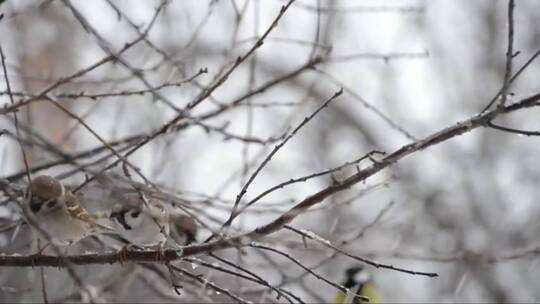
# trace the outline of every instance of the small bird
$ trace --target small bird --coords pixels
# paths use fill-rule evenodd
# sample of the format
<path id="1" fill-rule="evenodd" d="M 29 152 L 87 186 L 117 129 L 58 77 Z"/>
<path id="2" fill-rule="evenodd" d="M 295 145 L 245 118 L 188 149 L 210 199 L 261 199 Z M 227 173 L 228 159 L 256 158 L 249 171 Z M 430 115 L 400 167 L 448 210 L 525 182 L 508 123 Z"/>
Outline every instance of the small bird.
<path id="1" fill-rule="evenodd" d="M 345 272 L 345 280 L 340 284 L 350 290 L 351 294 L 346 294 L 340 291 L 339 290 L 336 296 L 335 303 L 344 304 L 376 303 L 380 303 L 380 293 L 372 281 L 370 273 L 360 266 L 355 266 L 348 268 Z M 356 295 L 364 296 L 369 298 L 369 302 L 363 300 Z"/>
<path id="2" fill-rule="evenodd" d="M 111 220 L 115 223 L 115 227 L 120 236 L 133 245 L 142 246 L 163 246 L 168 238 L 170 230 L 169 219 L 169 214 L 167 208 L 157 200 L 149 200 L 146 204 L 138 193 L 124 193 L 117 196 L 118 203 L 114 206 L 110 216 Z"/>
<path id="3" fill-rule="evenodd" d="M 191 243 L 195 240 L 197 231 L 197 223 L 189 216 L 178 212 L 166 206 L 157 199 L 143 200 L 139 193 L 123 193 L 116 195 L 118 201 L 110 215 L 111 220 L 115 223 L 115 227 L 120 236 L 133 245 L 146 247 L 151 246 L 164 246 L 168 240 L 178 246 L 183 246 Z"/>
<path id="4" fill-rule="evenodd" d="M 66 190 L 62 183 L 53 177 L 44 175 L 33 178 L 29 186 L 29 191 L 31 195 L 29 206 L 30 211 L 35 217 L 40 227 L 44 229 L 51 238 L 53 243 L 59 245 L 70 245 L 88 236 L 96 234 L 115 231 L 110 227 L 97 223 L 95 217 L 89 214 L 81 204 L 80 200 L 81 198 Z"/>

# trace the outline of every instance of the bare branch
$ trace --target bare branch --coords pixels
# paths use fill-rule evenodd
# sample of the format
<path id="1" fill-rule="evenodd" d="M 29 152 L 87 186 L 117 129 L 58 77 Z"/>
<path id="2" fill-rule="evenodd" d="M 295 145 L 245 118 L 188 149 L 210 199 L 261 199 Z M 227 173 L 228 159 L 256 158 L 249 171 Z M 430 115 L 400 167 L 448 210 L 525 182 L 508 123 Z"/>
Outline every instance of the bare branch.
<path id="1" fill-rule="evenodd" d="M 327 100 L 319 107 L 299 124 L 295 128 L 284 140 L 274 147 L 274 148 L 254 171 L 237 196 L 232 209 L 229 217 L 220 230 L 224 229 L 229 226 L 237 215 L 236 211 L 240 202 L 240 201 L 247 191 L 248 188 L 257 176 L 266 165 L 272 158 L 289 140 L 295 136 L 297 132 L 317 115 L 322 109 L 326 108 L 329 104 L 343 93 L 343 90 L 340 90 Z M 206 242 L 212 239 L 215 236 L 213 235 L 207 239 Z"/>
<path id="2" fill-rule="evenodd" d="M 344 250 L 333 245 L 329 242 L 324 241 L 312 235 L 305 232 L 292 227 L 288 225 L 285 225 L 285 228 L 290 230 L 304 237 L 315 241 L 334 250 L 339 253 L 366 264 L 373 266 L 377 268 L 383 268 L 397 271 L 414 275 L 420 275 L 430 277 L 438 277 L 438 273 L 416 271 L 394 266 L 376 262 L 360 256 L 349 253 Z"/>
<path id="3" fill-rule="evenodd" d="M 61 78 L 56 82 L 51 85 L 42 91 L 32 98 L 20 101 L 10 106 L 0 109 L 0 114 L 4 114 L 9 113 L 15 111 L 19 108 L 41 99 L 47 94 L 58 87 L 75 79 L 82 76 L 106 63 L 113 61 L 117 56 L 123 53 L 139 42 L 144 38 L 142 37 L 137 37 L 136 39 L 130 42 L 126 43 L 122 49 L 115 54 L 112 54 L 103 58 L 95 63 L 71 75 Z"/>
<path id="4" fill-rule="evenodd" d="M 404 146 L 372 165 L 341 181 L 335 183 L 308 197 L 274 220 L 247 233 L 232 237 L 216 240 L 208 243 L 186 246 L 182 251 L 168 250 L 161 252 L 164 261 L 171 261 L 190 256 L 236 247 L 247 246 L 253 240 L 258 240 L 281 229 L 295 218 L 311 207 L 320 203 L 325 199 L 334 194 L 349 188 L 358 183 L 363 181 L 407 156 L 480 127 L 487 126 L 488 122 L 501 115 L 528 108 L 539 106 L 540 94 L 536 94 L 513 103 L 470 118 L 433 134 L 425 138 Z M 0 255 L 0 266 L 17 266 L 21 267 L 38 266 L 47 266 L 60 267 L 64 265 L 54 256 L 16 256 Z M 75 265 L 102 264 L 119 263 L 118 253 L 114 253 L 94 253 L 65 257 L 69 262 Z M 127 251 L 125 261 L 142 262 L 156 262 L 157 251 Z"/>
<path id="5" fill-rule="evenodd" d="M 262 249 L 278 254 L 285 257 L 300 267 L 308 273 L 312 275 L 318 279 L 321 280 L 331 286 L 346 294 L 350 291 L 344 287 L 331 281 L 320 275 L 315 272 L 301 263 L 301 262 L 294 258 L 290 255 L 284 252 L 271 247 L 256 243 L 250 243 L 250 247 Z M 369 298 L 358 294 L 354 294 L 364 301 L 369 301 Z"/>

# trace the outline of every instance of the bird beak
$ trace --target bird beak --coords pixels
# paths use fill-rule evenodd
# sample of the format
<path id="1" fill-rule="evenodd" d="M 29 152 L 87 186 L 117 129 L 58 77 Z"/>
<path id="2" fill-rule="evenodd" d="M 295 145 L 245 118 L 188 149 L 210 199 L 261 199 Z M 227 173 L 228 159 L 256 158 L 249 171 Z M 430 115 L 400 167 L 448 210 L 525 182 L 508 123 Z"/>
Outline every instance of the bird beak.
<path id="1" fill-rule="evenodd" d="M 43 204 L 43 202 L 36 196 L 32 196 L 30 202 L 30 210 L 34 213 L 35 213 L 39 212 Z"/>

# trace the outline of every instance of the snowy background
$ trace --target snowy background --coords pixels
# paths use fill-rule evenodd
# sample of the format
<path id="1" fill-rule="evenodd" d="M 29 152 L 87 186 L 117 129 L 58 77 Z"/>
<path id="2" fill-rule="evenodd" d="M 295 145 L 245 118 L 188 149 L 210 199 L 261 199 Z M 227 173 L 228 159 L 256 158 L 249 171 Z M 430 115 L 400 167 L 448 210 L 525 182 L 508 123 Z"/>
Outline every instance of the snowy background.
<path id="1" fill-rule="evenodd" d="M 211 203 L 194 208 L 213 227 L 220 227 L 247 178 L 277 143 L 268 140 L 282 136 L 342 87 L 345 93 L 306 125 L 271 160 L 247 191 L 246 200 L 283 181 L 335 167 L 375 149 L 388 152 L 479 113 L 502 86 L 507 38 L 507 1 L 490 0 L 368 1 L 337 1 L 297 0 L 260 47 L 214 93 L 191 112 L 195 117 L 210 112 L 263 85 L 301 68 L 309 59 L 320 55 L 324 61 L 274 85 L 237 106 L 204 122 L 210 126 L 223 127 L 231 134 L 260 139 L 263 143 L 248 143 L 195 125 L 160 137 L 141 148 L 129 158 L 147 178 L 186 197 L 210 197 Z M 513 135 L 490 129 L 479 129 L 415 154 L 347 191 L 338 194 L 290 223 L 295 228 L 309 230 L 335 244 L 353 238 L 344 248 L 349 252 L 386 264 L 440 274 L 436 279 L 367 266 L 387 302 L 530 302 L 540 300 L 538 254 L 540 231 L 538 138 Z M 64 1 L 8 1 L 1 5 L 0 44 L 4 52 L 12 91 L 37 94 L 60 78 L 86 68 L 104 57 L 136 39 L 155 14 L 159 1 L 70 1 L 101 38 L 82 27 Z M 266 31 L 286 2 L 277 0 L 227 1 L 170 1 L 158 15 L 145 41 L 139 42 L 120 56 L 153 86 L 183 81 L 206 67 L 208 72 L 185 84 L 156 90 L 178 107 L 184 107 Z M 50 91 L 108 142 L 150 133 L 174 117 L 177 112 L 148 93 L 93 98 L 63 98 L 61 94 L 95 94 L 144 90 L 147 86 L 119 61 L 108 63 Z M 282 257 L 250 248 L 242 256 L 236 249 L 219 252 L 275 284 L 281 284 L 309 302 L 334 299 L 335 289 Z M 68 155 L 102 146 L 98 139 L 50 103 L 38 101 L 18 113 L 22 124 L 33 131 L 22 136 L 37 142 L 36 133 Z M 327 176 L 289 186 L 262 199 L 234 222 L 234 231 L 247 231 L 268 222 L 297 202 L 333 182 Z M 515 49 L 521 52 L 515 59 L 516 67 L 522 65 L 540 46 L 540 2 L 519 0 L 515 10 Z M 0 270 L 0 301 L 41 301 L 38 269 L 7 268 Z M 301 237 L 289 231 L 282 231 L 263 240 L 311 268 L 327 258 L 332 252 L 312 241 L 305 248 Z M 118 288 L 99 290 L 102 300 L 176 300 L 166 281 L 157 284 L 168 297 L 151 291 L 144 274 Z M 24 175 L 13 176 L 24 169 L 19 148 L 12 136 L 0 136 L 0 177 L 24 185 Z M 277 301 L 262 287 L 187 263 L 216 282 L 251 300 Z M 66 272 L 48 267 L 46 271 L 50 300 L 70 299 L 73 289 Z M 512 100 L 538 92 L 539 62 L 533 63 L 512 87 Z M 330 280 L 340 282 L 346 268 L 359 262 L 338 254 L 313 270 Z M 498 118 L 497 123 L 526 130 L 540 130 L 537 108 Z M 123 269 L 120 265 L 90 266 L 76 268 L 90 286 L 97 286 Z M 21 230 L 14 242 L 11 229 L 0 235 L 0 251 L 28 254 L 27 247 L 15 245 L 29 236 Z M 32 173 L 62 176 L 67 184 L 84 181 L 84 173 L 67 174 L 75 167 L 65 164 Z M 26 146 L 32 167 L 60 158 L 41 145 Z M 0 210 L 3 224 L 18 214 L 13 204 L 3 201 Z M 0 128 L 14 132 L 12 114 L 0 116 Z M 204 299 L 196 286 L 177 300 Z M 3 76 L 0 105 L 10 104 Z M 355 167 L 333 174 L 338 179 L 355 171 Z M 98 170 L 115 159 L 111 157 L 91 168 Z M 210 233 L 201 231 L 200 242 Z M 200 259 L 215 263 L 209 256 Z"/>

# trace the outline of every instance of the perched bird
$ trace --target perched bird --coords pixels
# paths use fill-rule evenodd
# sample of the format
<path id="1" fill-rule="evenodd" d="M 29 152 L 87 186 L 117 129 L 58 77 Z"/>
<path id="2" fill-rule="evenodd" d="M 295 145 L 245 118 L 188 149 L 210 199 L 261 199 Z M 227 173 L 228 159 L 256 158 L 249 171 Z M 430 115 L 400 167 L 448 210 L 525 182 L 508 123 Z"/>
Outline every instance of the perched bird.
<path id="1" fill-rule="evenodd" d="M 163 246 L 169 241 L 174 245 L 181 246 L 186 245 L 194 241 L 197 233 L 197 225 L 193 219 L 187 215 L 178 212 L 167 206 L 155 199 L 150 199 L 145 202 L 138 193 L 123 193 L 115 195 L 117 202 L 110 215 L 111 220 L 115 223 L 115 229 L 121 237 L 133 245 L 140 246 Z"/>
<path id="2" fill-rule="evenodd" d="M 169 214 L 167 208 L 157 200 L 150 200 L 146 203 L 141 199 L 137 193 L 125 193 L 116 198 L 118 201 L 113 208 L 109 218 L 115 223 L 115 228 L 119 235 L 133 245 L 142 246 L 163 246 L 168 238 L 170 230 L 169 219 Z"/>
<path id="3" fill-rule="evenodd" d="M 98 223 L 95 217 L 89 214 L 85 208 L 81 205 L 80 198 L 66 189 L 61 182 L 50 176 L 42 175 L 32 179 L 29 188 L 31 196 L 29 206 L 30 211 L 37 221 L 40 227 L 43 228 L 52 239 L 52 242 L 58 245 L 70 245 L 88 236 L 101 233 L 109 232 L 113 232 L 112 228 Z"/>
<path id="4" fill-rule="evenodd" d="M 348 268 L 345 272 L 345 280 L 340 284 L 351 291 L 349 294 L 345 294 L 339 290 L 334 303 L 345 304 L 375 303 L 380 303 L 380 294 L 371 279 L 371 275 L 361 266 L 355 266 Z M 369 302 L 363 300 L 359 297 L 357 295 L 363 296 L 369 298 Z"/>

